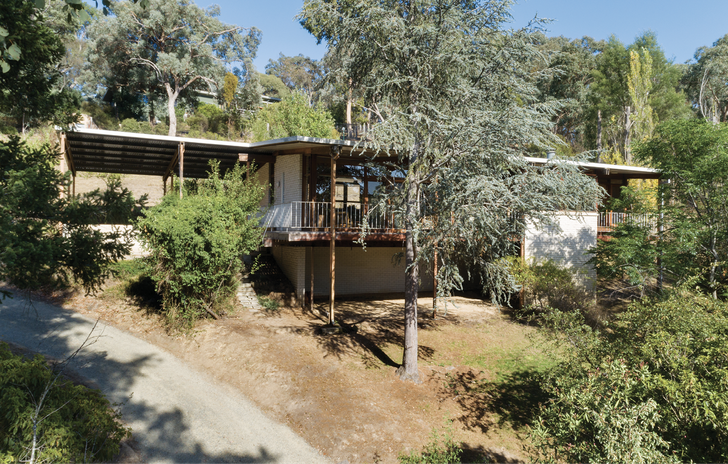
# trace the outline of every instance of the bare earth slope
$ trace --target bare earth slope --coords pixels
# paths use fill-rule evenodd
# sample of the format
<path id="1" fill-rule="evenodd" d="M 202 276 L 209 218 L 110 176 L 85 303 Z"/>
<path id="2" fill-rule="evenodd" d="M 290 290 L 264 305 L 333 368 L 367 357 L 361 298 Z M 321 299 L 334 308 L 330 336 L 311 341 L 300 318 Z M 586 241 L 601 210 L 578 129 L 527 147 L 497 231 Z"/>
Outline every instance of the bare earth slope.
<path id="1" fill-rule="evenodd" d="M 270 419 L 235 389 L 211 376 L 204 374 L 160 348 L 136 337 L 126 331 L 100 323 L 93 334 L 92 343 L 81 352 L 72 368 L 78 373 L 96 383 L 112 402 L 122 403 L 121 408 L 125 422 L 132 427 L 134 436 L 142 448 L 142 460 L 158 462 L 245 462 L 316 463 L 328 461 L 288 427 Z M 18 295 L 14 300 L 6 299 L 0 306 L 0 340 L 14 343 L 57 359 L 64 359 L 85 341 L 94 324 L 94 319 L 65 309 L 35 301 L 32 308 Z"/>

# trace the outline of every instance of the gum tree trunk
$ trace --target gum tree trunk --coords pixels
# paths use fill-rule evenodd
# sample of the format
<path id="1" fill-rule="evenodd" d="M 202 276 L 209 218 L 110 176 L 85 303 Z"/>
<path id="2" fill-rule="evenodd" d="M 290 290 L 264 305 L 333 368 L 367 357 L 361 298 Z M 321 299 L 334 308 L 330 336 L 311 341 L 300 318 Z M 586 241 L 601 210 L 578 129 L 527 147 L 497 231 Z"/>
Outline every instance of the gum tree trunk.
<path id="1" fill-rule="evenodd" d="M 406 203 L 406 227 L 405 250 L 406 265 L 405 280 L 404 349 L 402 365 L 398 368 L 397 372 L 401 380 L 410 380 L 416 383 L 420 382 L 418 367 L 418 352 L 417 301 L 419 286 L 419 268 L 416 263 L 417 249 L 413 232 L 416 224 L 416 218 L 419 213 L 417 209 L 418 204 L 419 182 L 417 174 L 410 173 L 407 184 Z M 419 142 L 416 140 L 410 162 L 411 167 L 417 158 L 419 150 Z"/>

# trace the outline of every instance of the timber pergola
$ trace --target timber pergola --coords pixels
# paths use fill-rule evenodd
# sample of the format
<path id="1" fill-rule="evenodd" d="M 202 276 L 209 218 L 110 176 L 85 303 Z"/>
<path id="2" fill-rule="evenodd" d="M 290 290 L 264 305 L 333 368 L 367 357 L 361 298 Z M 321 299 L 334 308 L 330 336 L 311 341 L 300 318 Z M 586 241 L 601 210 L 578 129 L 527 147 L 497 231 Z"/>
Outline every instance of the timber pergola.
<path id="1" fill-rule="evenodd" d="M 259 167 L 266 163 L 273 163 L 276 155 L 296 154 L 331 155 L 333 149 L 338 150 L 342 159 L 348 158 L 353 162 L 363 162 L 362 155 L 371 155 L 355 148 L 355 142 L 297 136 L 254 143 L 234 142 L 89 129 L 60 132 L 60 145 L 66 163 L 75 178 L 76 172 L 87 172 L 146 175 L 162 177 L 166 189 L 166 181 L 173 173 L 180 178 L 206 178 L 211 160 L 219 160 L 221 173 L 240 162 L 248 164 L 253 163 Z"/>

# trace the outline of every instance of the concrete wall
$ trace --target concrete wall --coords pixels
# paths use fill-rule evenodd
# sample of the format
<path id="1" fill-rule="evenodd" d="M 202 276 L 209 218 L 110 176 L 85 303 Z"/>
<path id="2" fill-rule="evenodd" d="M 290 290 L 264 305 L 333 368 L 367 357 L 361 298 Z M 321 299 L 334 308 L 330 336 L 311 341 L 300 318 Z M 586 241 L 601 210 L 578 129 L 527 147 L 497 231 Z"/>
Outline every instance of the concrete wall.
<path id="1" fill-rule="evenodd" d="M 582 283 L 592 288 L 596 277 L 596 270 L 585 262 L 591 257 L 585 253 L 590 248 L 596 246 L 597 235 L 598 213 L 594 212 L 581 212 L 583 213 L 555 214 L 554 218 L 561 230 L 550 225 L 539 230 L 531 224 L 526 231 L 524 252 L 525 258 L 538 260 L 549 259 L 568 267 L 577 268 L 586 271 Z"/>
<path id="2" fill-rule="evenodd" d="M 393 259 L 397 253 L 403 252 L 403 248 L 389 247 L 367 247 L 366 252 L 361 246 L 356 245 L 349 247 L 336 247 L 336 273 L 335 290 L 337 295 L 353 295 L 395 293 L 404 293 L 404 275 L 405 267 L 404 260 L 395 265 Z M 297 297 L 302 300 L 309 288 L 308 277 L 309 261 L 312 247 L 297 247 L 273 246 L 272 253 L 279 266 L 296 290 Z M 316 296 L 328 295 L 330 290 L 329 247 L 313 247 L 314 271 L 314 292 Z M 432 275 L 421 268 L 420 273 L 420 291 L 433 291 Z"/>
<path id="3" fill-rule="evenodd" d="M 132 225 L 114 225 L 102 224 L 100 225 L 93 225 L 90 227 L 103 233 L 117 232 L 126 233 L 134 229 Z M 149 251 L 143 248 L 137 237 L 132 242 L 132 248 L 129 254 L 124 259 L 129 259 L 143 257 L 149 255 Z"/>

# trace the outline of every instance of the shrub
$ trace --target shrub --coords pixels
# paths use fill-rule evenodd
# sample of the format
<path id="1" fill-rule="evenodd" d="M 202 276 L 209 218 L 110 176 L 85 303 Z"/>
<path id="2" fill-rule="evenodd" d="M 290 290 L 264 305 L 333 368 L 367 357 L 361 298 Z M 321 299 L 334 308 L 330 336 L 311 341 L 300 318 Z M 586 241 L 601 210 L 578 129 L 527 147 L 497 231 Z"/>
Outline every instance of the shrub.
<path id="1" fill-rule="evenodd" d="M 523 304 L 525 310 L 541 311 L 551 308 L 567 311 L 578 310 L 585 312 L 592 306 L 594 299 L 579 281 L 578 271 L 561 266 L 552 260 L 534 261 L 536 260 L 527 261 L 521 258 L 513 257 L 508 259 L 509 263 L 509 269 L 518 284 L 523 290 Z"/>
<path id="2" fill-rule="evenodd" d="M 627 310 L 605 325 L 605 330 L 596 333 L 586 326 L 578 313 L 551 312 L 543 320 L 564 345 L 570 345 L 569 358 L 548 374 L 544 387 L 552 398 L 541 411 L 541 420 L 534 425 L 534 440 L 552 458 L 567 462 L 602 461 L 664 461 L 725 462 L 728 458 L 728 304 L 681 289 L 659 300 L 648 300 L 632 303 Z"/>
<path id="3" fill-rule="evenodd" d="M 139 220 L 137 226 L 146 245 L 151 251 L 151 261 L 155 263 L 152 276 L 163 299 L 163 308 L 170 324 L 179 327 L 189 326 L 207 314 L 218 317 L 214 309 L 215 305 L 230 295 L 234 289 L 234 277 L 243 267 L 241 256 L 258 248 L 263 232 L 258 226 L 259 203 L 264 194 L 264 187 L 252 179 L 247 179 L 239 165 L 229 171 L 221 179 L 219 175 L 218 165 L 212 162 L 209 178 L 197 183 L 196 192 L 189 192 L 181 199 L 176 195 L 167 195 L 159 205 L 144 212 L 144 217 Z"/>
<path id="4" fill-rule="evenodd" d="M 99 391 L 75 384 L 61 378 L 55 380 L 57 373 L 50 369 L 42 355 L 37 355 L 31 360 L 12 354 L 6 344 L 0 343 L 0 462 L 20 462 L 29 459 L 32 442 L 34 417 L 36 421 L 38 441 L 35 458 L 35 462 L 85 462 L 108 461 L 118 454 L 120 441 L 131 434 L 120 422 L 120 412 L 111 409 L 110 404 Z M 42 401 L 42 408 L 38 403 Z"/>

